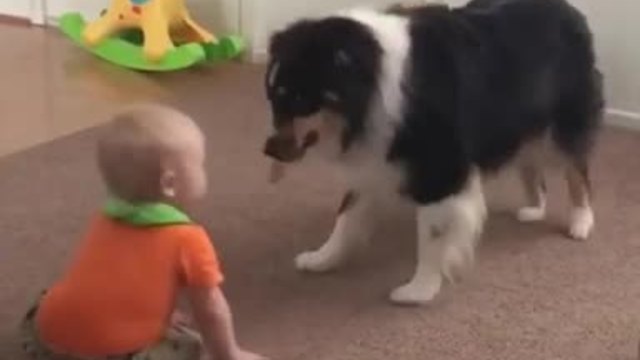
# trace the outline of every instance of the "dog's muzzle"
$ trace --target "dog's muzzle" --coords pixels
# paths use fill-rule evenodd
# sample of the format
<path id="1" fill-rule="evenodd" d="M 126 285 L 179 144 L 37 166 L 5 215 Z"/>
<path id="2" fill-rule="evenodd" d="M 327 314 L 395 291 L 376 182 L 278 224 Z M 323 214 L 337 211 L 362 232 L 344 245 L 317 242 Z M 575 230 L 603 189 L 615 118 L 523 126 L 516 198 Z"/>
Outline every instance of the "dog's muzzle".
<path id="1" fill-rule="evenodd" d="M 267 139 L 264 148 L 264 154 L 281 162 L 289 163 L 296 161 L 304 157 L 307 149 L 315 144 L 318 140 L 319 136 L 317 131 L 309 131 L 304 137 L 301 142 L 297 139 L 293 131 L 278 131 Z"/>

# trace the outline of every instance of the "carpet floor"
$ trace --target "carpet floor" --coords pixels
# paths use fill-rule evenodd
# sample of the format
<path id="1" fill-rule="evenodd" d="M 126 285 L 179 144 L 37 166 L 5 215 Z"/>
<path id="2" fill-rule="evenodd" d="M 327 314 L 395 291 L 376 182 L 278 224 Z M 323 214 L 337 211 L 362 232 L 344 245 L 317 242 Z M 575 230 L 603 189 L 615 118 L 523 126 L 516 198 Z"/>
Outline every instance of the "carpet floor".
<path id="1" fill-rule="evenodd" d="M 293 169 L 283 182 L 275 186 L 267 183 L 268 162 L 261 154 L 262 143 L 269 130 L 268 112 L 262 89 L 262 67 L 232 65 L 153 77 L 153 81 L 171 91 L 169 102 L 195 117 L 207 134 L 211 191 L 195 215 L 210 231 L 223 260 L 227 279 L 225 289 L 233 306 L 242 343 L 277 360 L 380 360 L 385 359 L 432 360 L 635 360 L 640 328 L 640 135 L 610 128 L 604 131 L 592 166 L 597 224 L 592 239 L 579 243 L 564 237 L 567 209 L 565 185 L 559 175 L 550 176 L 550 219 L 538 224 L 519 224 L 511 214 L 522 202 L 522 190 L 509 170 L 486 183 L 491 213 L 475 269 L 463 283 L 448 287 L 433 305 L 421 308 L 397 308 L 386 302 L 388 291 L 406 280 L 412 272 L 415 234 L 411 213 L 405 209 L 385 212 L 371 245 L 340 271 L 320 276 L 303 275 L 293 269 L 294 254 L 320 245 L 330 231 L 342 190 L 340 181 L 327 165 L 312 163 Z M 3 234 L 0 244 L 0 360 L 22 360 L 17 331 L 18 321 L 37 294 L 59 276 L 90 216 L 101 204 L 104 193 L 94 165 L 93 145 L 100 128 L 94 128 L 0 159 L 0 228 Z"/>

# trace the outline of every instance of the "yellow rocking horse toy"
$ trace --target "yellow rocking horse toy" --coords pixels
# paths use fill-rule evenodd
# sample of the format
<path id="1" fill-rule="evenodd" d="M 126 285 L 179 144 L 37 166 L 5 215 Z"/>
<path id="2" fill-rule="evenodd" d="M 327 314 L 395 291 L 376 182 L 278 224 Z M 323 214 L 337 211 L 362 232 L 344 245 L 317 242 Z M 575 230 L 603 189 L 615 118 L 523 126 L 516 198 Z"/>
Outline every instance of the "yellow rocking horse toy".
<path id="1" fill-rule="evenodd" d="M 234 58 L 241 54 L 245 44 L 239 36 L 227 36 L 219 39 L 196 23 L 187 10 L 185 0 L 111 0 L 110 6 L 98 20 L 87 24 L 79 13 L 64 14 L 59 24 L 63 32 L 77 43 L 102 58 L 119 65 L 134 69 L 152 71 L 169 71 L 188 67 L 207 60 L 213 61 Z"/>

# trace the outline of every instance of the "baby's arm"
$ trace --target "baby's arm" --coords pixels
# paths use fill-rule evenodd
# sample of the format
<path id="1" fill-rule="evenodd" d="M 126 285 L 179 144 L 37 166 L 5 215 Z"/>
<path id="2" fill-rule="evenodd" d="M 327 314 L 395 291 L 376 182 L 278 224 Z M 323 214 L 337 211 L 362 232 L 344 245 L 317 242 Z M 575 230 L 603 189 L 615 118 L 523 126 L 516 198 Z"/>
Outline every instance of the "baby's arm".
<path id="1" fill-rule="evenodd" d="M 265 360 L 266 358 L 259 355 L 248 352 L 239 347 L 235 334 L 231 310 L 225 296 L 219 287 L 208 288 L 196 287 L 190 287 L 186 289 L 196 323 L 201 332 L 205 348 L 208 353 L 214 356 L 214 360 Z"/>

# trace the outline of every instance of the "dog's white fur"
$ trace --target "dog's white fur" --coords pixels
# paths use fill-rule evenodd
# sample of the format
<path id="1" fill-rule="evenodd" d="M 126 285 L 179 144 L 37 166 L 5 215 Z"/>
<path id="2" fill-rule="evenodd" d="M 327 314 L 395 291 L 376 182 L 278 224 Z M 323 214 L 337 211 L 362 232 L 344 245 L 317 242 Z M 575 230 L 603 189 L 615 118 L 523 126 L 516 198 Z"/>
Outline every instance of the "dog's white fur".
<path id="1" fill-rule="evenodd" d="M 337 219 L 332 233 L 324 245 L 315 251 L 301 253 L 296 259 L 296 265 L 299 270 L 318 272 L 328 271 L 340 265 L 351 250 L 360 243 L 367 241 L 373 227 L 372 218 L 371 198 L 365 197 L 358 200 L 352 209 L 339 215 Z"/>
<path id="2" fill-rule="evenodd" d="M 381 46 L 383 52 L 382 65 L 382 71 L 378 88 L 388 116 L 381 121 L 400 121 L 404 106 L 404 98 L 401 86 L 401 82 L 405 69 L 407 58 L 410 48 L 410 39 L 408 35 L 408 27 L 409 23 L 406 18 L 398 16 L 391 16 L 367 9 L 355 9 L 343 13 L 343 16 L 353 19 L 367 26 L 372 32 Z"/>
<path id="3" fill-rule="evenodd" d="M 417 257 L 418 262 L 413 278 L 406 284 L 398 288 L 391 293 L 391 300 L 397 303 L 410 304 L 419 304 L 429 302 L 439 293 L 443 276 L 450 280 L 454 279 L 461 271 L 466 269 L 473 261 L 476 241 L 482 230 L 486 213 L 486 208 L 479 175 L 474 175 L 464 191 L 433 205 L 417 207 L 417 232 L 418 236 Z"/>
<path id="4" fill-rule="evenodd" d="M 572 209 L 570 223 L 570 236 L 575 239 L 582 240 L 586 239 L 592 231 L 595 222 L 593 209 L 589 205 L 585 205 L 581 207 L 576 207 Z"/>
<path id="5" fill-rule="evenodd" d="M 528 168 L 536 174 L 522 173 L 522 180 L 525 188 L 531 185 L 530 182 L 539 181 L 544 178 L 543 172 L 545 169 L 557 171 L 563 169 L 568 172 L 570 168 L 568 159 L 560 152 L 552 142 L 548 134 L 539 139 L 523 146 L 516 158 L 515 163 L 522 171 Z M 587 198 L 582 205 L 573 204 L 570 211 L 569 228 L 569 234 L 573 239 L 580 240 L 584 240 L 588 238 L 593 230 L 595 223 L 594 212 Z M 529 199 L 533 202 L 518 210 L 516 216 L 519 221 L 526 223 L 544 220 L 547 214 L 547 200 L 545 190 L 538 185 L 536 199 Z M 570 179 L 571 175 L 566 178 Z"/>

